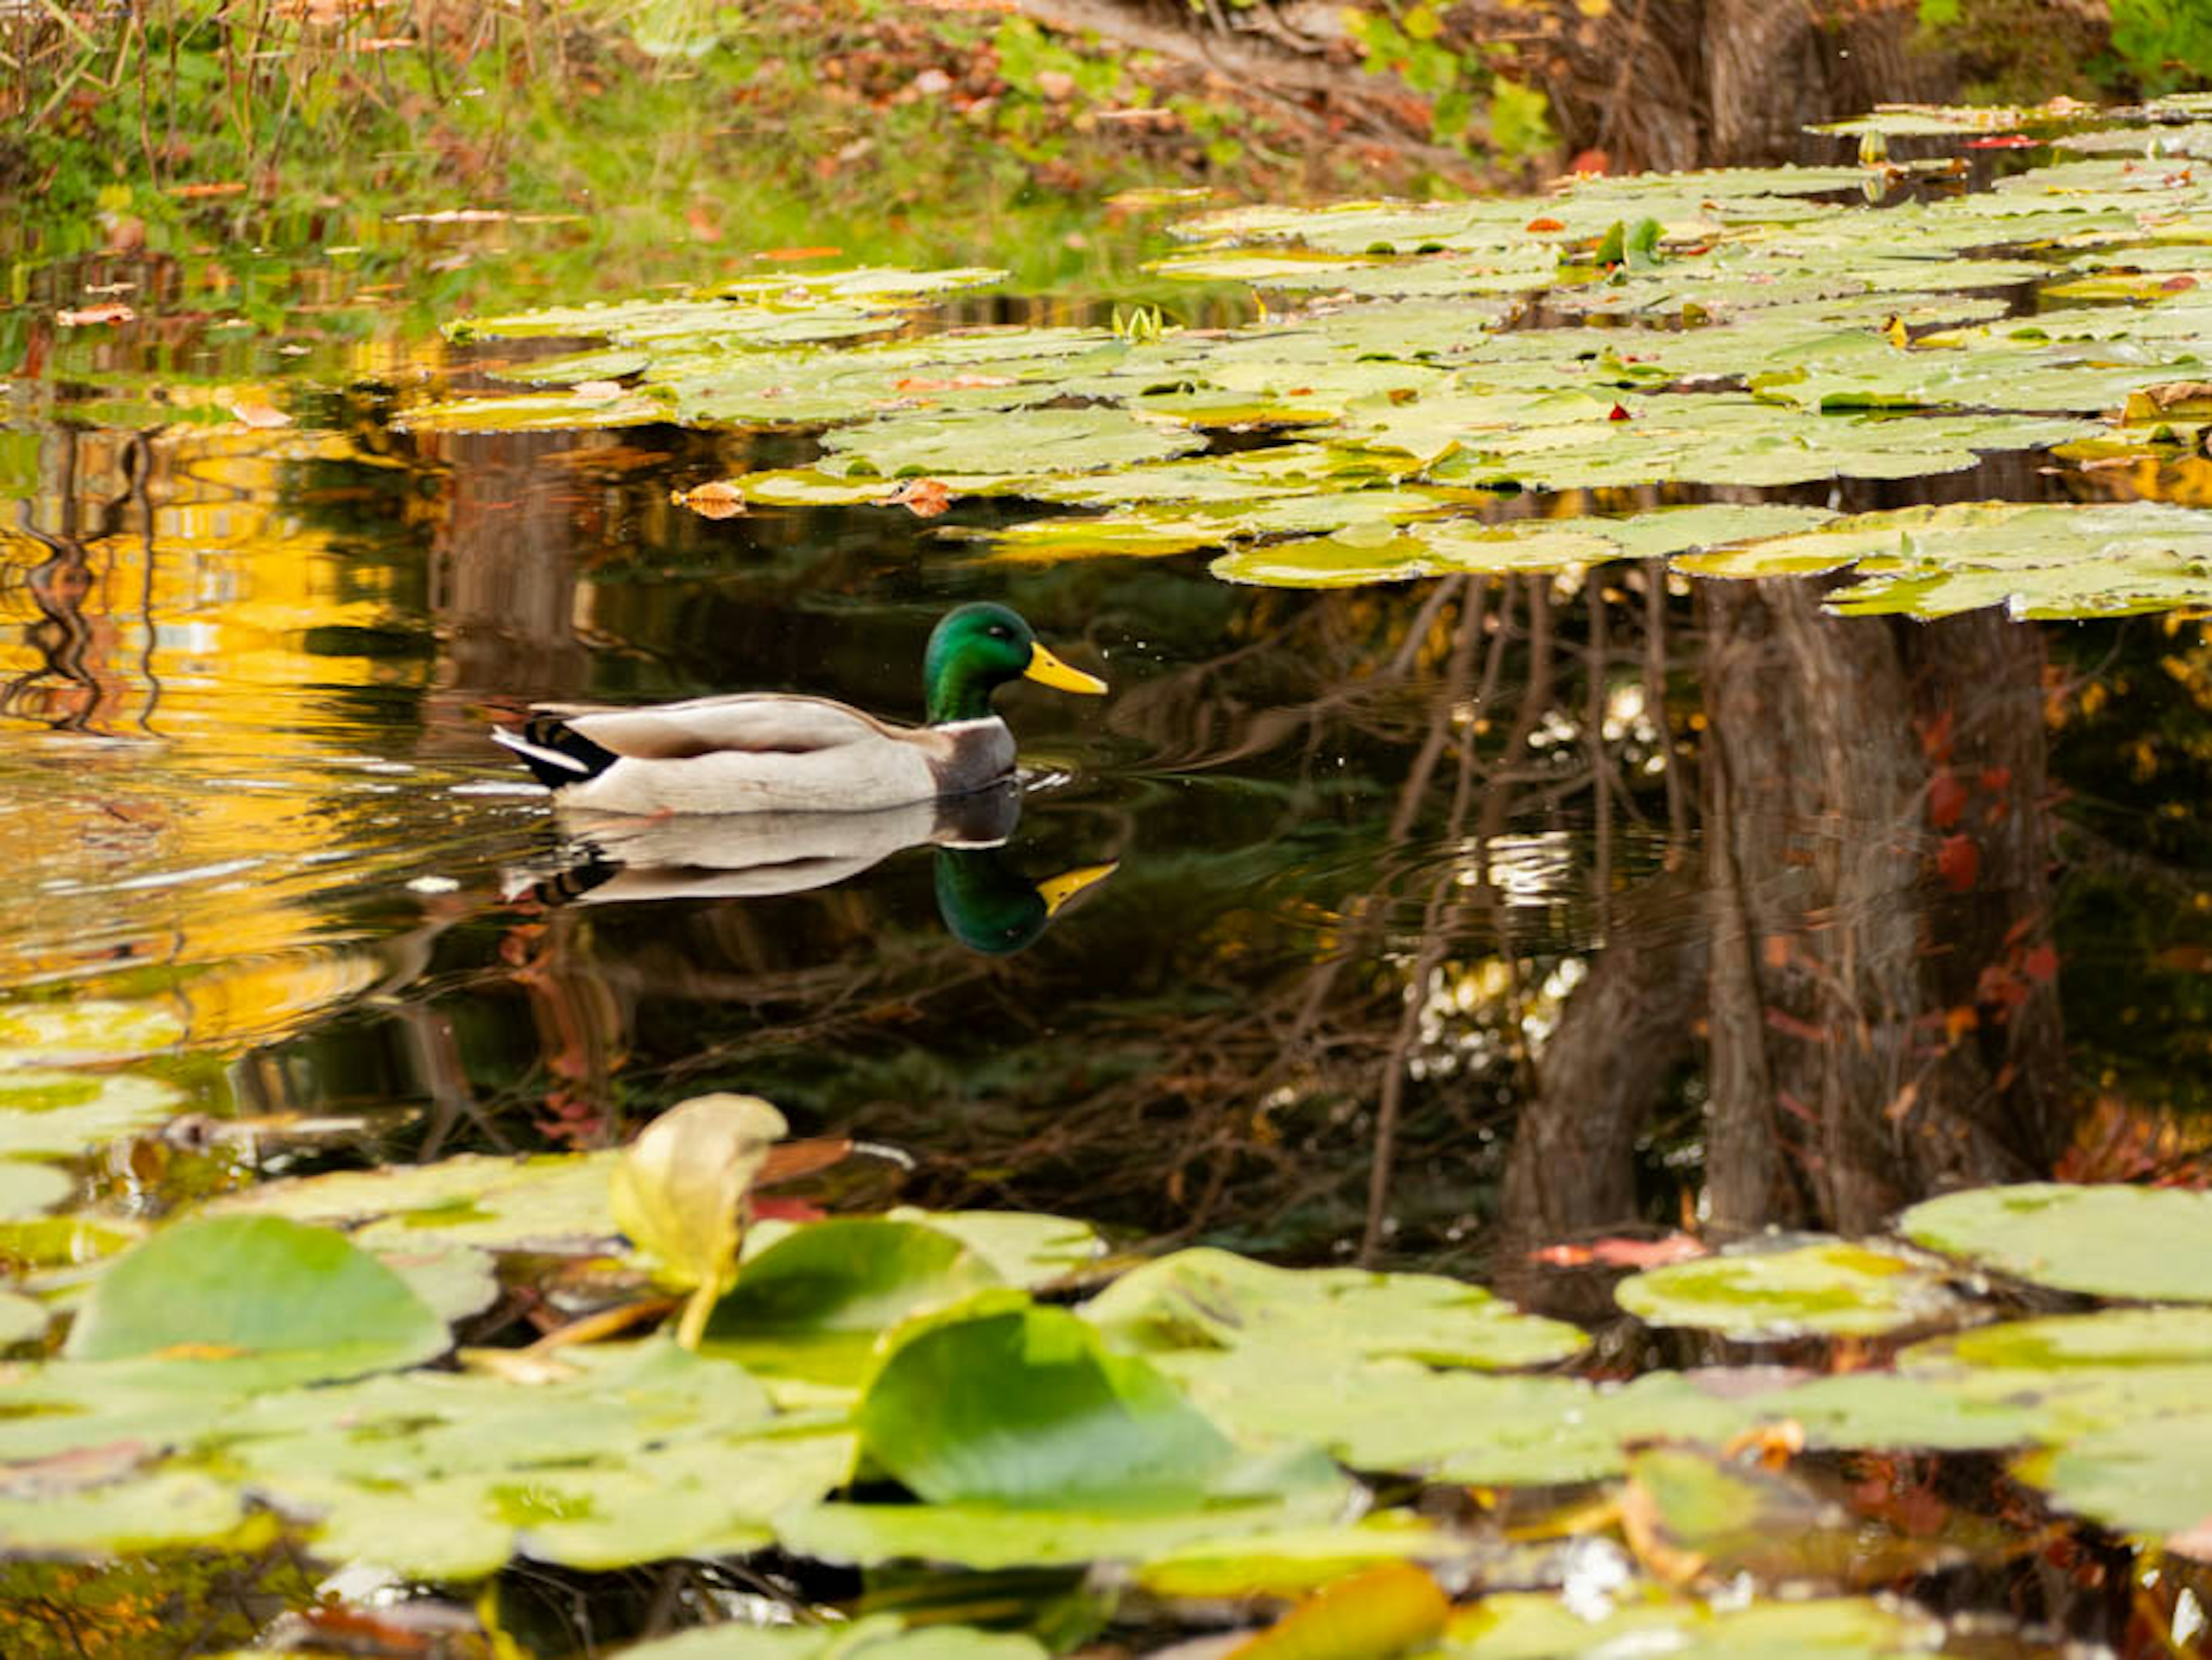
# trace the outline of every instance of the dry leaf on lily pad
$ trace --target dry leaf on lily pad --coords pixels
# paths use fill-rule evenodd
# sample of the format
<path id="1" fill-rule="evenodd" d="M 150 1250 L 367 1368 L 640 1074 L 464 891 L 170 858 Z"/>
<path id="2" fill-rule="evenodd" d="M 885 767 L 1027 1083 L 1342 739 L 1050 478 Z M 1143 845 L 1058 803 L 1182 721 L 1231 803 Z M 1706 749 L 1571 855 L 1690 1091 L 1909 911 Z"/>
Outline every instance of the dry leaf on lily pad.
<path id="1" fill-rule="evenodd" d="M 781 1112 L 759 1097 L 716 1093 L 688 1100 L 653 1121 L 628 1147 L 611 1179 L 610 1202 L 617 1223 L 637 1246 L 654 1259 L 662 1280 L 694 1292 L 678 1335 L 687 1347 L 695 1347 L 714 1301 L 733 1283 L 745 1223 L 747 1195 L 774 1143 L 788 1128 Z"/>

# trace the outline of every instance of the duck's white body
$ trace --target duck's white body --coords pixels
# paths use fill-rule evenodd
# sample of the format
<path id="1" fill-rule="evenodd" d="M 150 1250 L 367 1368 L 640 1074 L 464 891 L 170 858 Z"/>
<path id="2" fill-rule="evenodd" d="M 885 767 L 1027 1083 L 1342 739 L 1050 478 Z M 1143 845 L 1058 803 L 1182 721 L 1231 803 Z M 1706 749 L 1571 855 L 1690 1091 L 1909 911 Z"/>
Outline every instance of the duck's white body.
<path id="1" fill-rule="evenodd" d="M 566 806 L 632 815 L 753 812 L 868 812 L 978 790 L 1012 774 L 1017 752 L 1010 730 L 997 716 L 923 727 L 897 726 L 831 700 L 781 693 L 712 696 L 640 708 L 542 705 L 525 728 L 495 728 L 496 739 L 521 755 Z"/>

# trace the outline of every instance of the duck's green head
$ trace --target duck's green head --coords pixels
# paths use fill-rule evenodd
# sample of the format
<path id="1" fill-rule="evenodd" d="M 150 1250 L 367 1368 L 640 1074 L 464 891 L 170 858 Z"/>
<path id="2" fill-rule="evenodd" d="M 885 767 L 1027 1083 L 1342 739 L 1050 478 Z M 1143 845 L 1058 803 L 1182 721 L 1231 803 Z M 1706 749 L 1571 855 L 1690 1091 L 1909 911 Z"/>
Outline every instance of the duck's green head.
<path id="1" fill-rule="evenodd" d="M 1009 608 L 992 603 L 972 603 L 955 608 L 939 621 L 928 642 L 925 662 L 927 721 L 933 724 L 983 718 L 991 714 L 990 696 L 997 686 L 1017 678 L 1028 678 L 1064 690 L 1097 695 L 1108 690 L 1104 682 L 1066 665 L 1036 642 L 1026 621 Z"/>

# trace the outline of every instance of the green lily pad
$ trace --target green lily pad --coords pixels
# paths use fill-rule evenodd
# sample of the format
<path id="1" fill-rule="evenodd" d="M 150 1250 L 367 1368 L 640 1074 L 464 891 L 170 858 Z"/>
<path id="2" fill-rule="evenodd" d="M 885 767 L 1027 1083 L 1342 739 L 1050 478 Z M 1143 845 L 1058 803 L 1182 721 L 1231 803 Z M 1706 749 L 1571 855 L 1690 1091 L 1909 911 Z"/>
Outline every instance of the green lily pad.
<path id="1" fill-rule="evenodd" d="M 918 1323 L 895 1344 L 869 1383 L 855 1417 L 867 1455 L 923 1499 L 939 1504 L 980 1504 L 1012 1508 L 1166 1507 L 1196 1503 L 1238 1457 L 1237 1447 L 1146 1360 L 1109 1350 L 1094 1328 L 1064 1310 L 1008 1302 L 1001 1292 Z"/>
<path id="2" fill-rule="evenodd" d="M 983 1571 L 1024 1566 L 1144 1562 L 1179 1558 L 1195 1553 L 1227 1555 L 1243 1540 L 1323 1523 L 1352 1499 L 1350 1487 L 1322 1485 L 1286 1498 L 1224 1499 L 1166 1505 L 1067 1503 L 1052 1507 L 1013 1507 L 977 1503 L 903 1505 L 830 1502 L 786 1513 L 775 1523 L 778 1538 L 787 1550 L 828 1561 L 870 1566 L 898 1562 L 944 1562 Z"/>
<path id="3" fill-rule="evenodd" d="M 1009 455 L 1022 457 L 1025 470 L 1041 474 L 1091 471 L 1157 460 L 1202 447 L 1204 440 L 1186 429 L 1146 421 L 1116 407 L 1097 406 L 1077 409 L 1037 409 L 1011 413 L 918 414 L 886 417 L 824 435 L 825 471 L 842 465 L 847 476 L 897 477 L 1003 473 Z"/>
<path id="4" fill-rule="evenodd" d="M 340 1234 L 274 1217 L 214 1217 L 187 1219 L 158 1232 L 108 1267 L 77 1316 L 65 1351 L 84 1360 L 123 1359 L 176 1353 L 264 1362 L 273 1371 L 297 1378 L 332 1377 L 410 1365 L 441 1353 L 450 1342 L 444 1321 L 394 1272 Z"/>
<path id="5" fill-rule="evenodd" d="M 752 1627 L 734 1623 L 704 1627 L 619 1650 L 616 1660 L 1047 1660 L 1048 1651 L 1030 1637 L 1016 1633 L 992 1633 L 965 1626 L 930 1626 L 908 1628 L 892 1616 L 878 1615 L 825 1627 Z"/>
<path id="6" fill-rule="evenodd" d="M 1496 1370 L 1552 1364 L 1582 1351 L 1589 1340 L 1578 1328 L 1520 1312 L 1480 1287 L 1430 1274 L 1370 1273 L 1352 1268 L 1286 1270 L 1214 1249 L 1184 1250 L 1130 1271 L 1086 1304 L 1081 1312 L 1119 1346 L 1143 1352 L 1263 1347 L 1274 1350 L 1286 1367 L 1303 1353 L 1409 1358 L 1438 1365 Z"/>
<path id="7" fill-rule="evenodd" d="M 1809 1335 L 1874 1335 L 1940 1319 L 1955 1313 L 1960 1304 L 1939 1271 L 1895 1253 L 1838 1241 L 1827 1241 L 1787 1249 L 1731 1252 L 1652 1268 L 1631 1276 L 1614 1287 L 1621 1308 L 1653 1325 L 1692 1327 L 1715 1330 L 1744 1341 L 1775 1341 Z"/>
<path id="8" fill-rule="evenodd" d="M 2114 1185 L 2096 1186 L 2031 1183 L 1950 1194 L 1914 1207 L 1899 1219 L 1899 1231 L 1919 1243 L 2047 1286 L 2100 1296 L 2153 1301 L 2212 1302 L 2212 1291 L 2201 1266 L 2212 1257 L 2212 1194 Z"/>
<path id="9" fill-rule="evenodd" d="M 719 1299 L 706 1329 L 704 1347 L 763 1372 L 836 1383 L 858 1383 L 883 1333 L 911 1316 L 951 1304 L 1001 1280 L 988 1263 L 958 1238 L 919 1221 L 860 1218 L 827 1219 L 799 1226 L 746 1262 L 733 1289 Z"/>
<path id="10" fill-rule="evenodd" d="M 1856 563 L 1860 580 L 1831 596 L 1828 608 L 1848 614 L 1895 612 L 1932 617 L 1997 604 L 2030 617 L 2081 617 L 2212 602 L 2212 512 L 2156 502 L 2092 505 L 1973 502 L 1905 508 L 1843 518 L 1807 532 L 1680 558 L 1676 568 L 1703 575 L 1739 578 L 1815 574 Z"/>
<path id="11" fill-rule="evenodd" d="M 239 1529 L 246 1518 L 244 1503 L 236 1489 L 202 1475 L 177 1471 L 116 1481 L 108 1484 L 31 1495 L 0 1493 L 0 1552 L 9 1555 L 83 1557 L 140 1553 L 218 1541 Z"/>
<path id="12" fill-rule="evenodd" d="M 2122 1532 L 2157 1535 L 2197 1530 L 2212 1518 L 2212 1414 L 2198 1414 L 2120 1425 L 2014 1461 L 2017 1477 L 2045 1491 L 2061 1509 L 2090 1517 Z"/>
<path id="13" fill-rule="evenodd" d="M 1317 1444 L 1350 1468 L 1483 1486 L 1554 1485 L 1601 1480 L 1621 1473 L 1626 1444 L 1663 1433 L 1723 1442 L 1761 1419 L 1752 1405 L 1717 1397 L 1675 1374 L 1656 1374 L 1626 1386 L 1601 1388 L 1579 1378 L 1482 1375 L 1464 1371 L 1439 1371 L 1398 1359 L 1341 1365 L 1312 1355 L 1292 1365 L 1276 1347 L 1256 1346 L 1226 1352 L 1163 1354 L 1159 1360 L 1213 1420 L 1245 1440 Z"/>
<path id="14" fill-rule="evenodd" d="M 272 1182 L 212 1202 L 204 1214 L 264 1214 L 357 1229 L 357 1238 L 374 1249 L 407 1252 L 465 1245 L 489 1250 L 565 1254 L 593 1254 L 613 1248 L 617 1230 L 609 1208 L 608 1187 L 616 1153 L 512 1158 L 466 1154 L 430 1164 L 325 1174 Z"/>

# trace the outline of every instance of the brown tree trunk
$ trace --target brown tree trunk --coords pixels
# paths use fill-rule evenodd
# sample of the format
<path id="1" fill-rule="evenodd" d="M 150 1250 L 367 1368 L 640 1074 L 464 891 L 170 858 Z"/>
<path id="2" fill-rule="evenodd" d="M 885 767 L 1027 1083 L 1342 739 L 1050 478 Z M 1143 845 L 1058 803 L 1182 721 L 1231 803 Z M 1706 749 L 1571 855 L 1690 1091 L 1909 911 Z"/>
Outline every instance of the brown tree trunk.
<path id="1" fill-rule="evenodd" d="M 1725 1231 L 1775 1223 L 1869 1231 L 1911 1201 L 1950 1186 L 2021 1178 L 2047 1170 L 2062 1139 L 2061 1029 L 2047 938 L 2050 907 L 2040 635 L 1990 612 L 1927 625 L 1826 617 L 1810 586 L 1784 582 L 1715 585 L 1706 600 L 1708 911 L 1712 942 L 1708 1175 L 1712 1222 Z"/>

